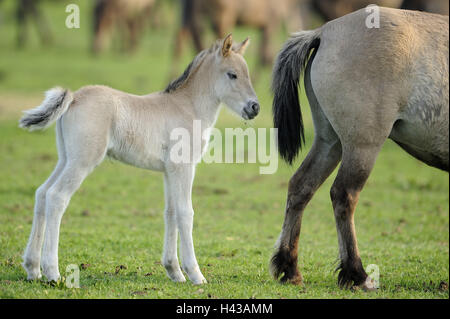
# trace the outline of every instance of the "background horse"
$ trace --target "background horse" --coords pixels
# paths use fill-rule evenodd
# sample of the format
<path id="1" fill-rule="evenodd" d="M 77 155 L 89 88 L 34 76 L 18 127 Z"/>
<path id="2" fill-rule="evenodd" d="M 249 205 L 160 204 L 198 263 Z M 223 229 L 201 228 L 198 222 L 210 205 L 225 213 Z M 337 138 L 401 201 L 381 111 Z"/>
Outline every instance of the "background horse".
<path id="1" fill-rule="evenodd" d="M 202 39 L 204 28 L 203 22 L 210 22 L 216 37 L 221 38 L 234 29 L 236 25 L 243 25 L 253 27 L 261 30 L 262 35 L 259 53 L 261 64 L 267 66 L 273 61 L 273 54 L 271 50 L 271 44 L 274 34 L 279 30 L 283 23 L 288 17 L 294 20 L 298 12 L 298 0 L 181 0 L 182 12 L 181 26 L 177 33 L 174 50 L 174 54 L 175 66 L 172 73 L 176 71 L 176 65 L 182 53 L 186 39 L 190 36 L 193 40 L 196 51 L 200 51 L 204 48 Z"/>
<path id="2" fill-rule="evenodd" d="M 313 27 L 315 23 L 314 16 L 318 16 L 323 21 L 330 21 L 372 4 L 380 6 L 418 10 L 448 15 L 448 0 L 442 0 L 181 0 L 181 26 L 177 32 L 174 50 L 174 59 L 171 72 L 171 77 L 177 72 L 178 64 L 183 52 L 186 40 L 191 38 L 196 51 L 199 52 L 204 49 L 203 38 L 205 27 L 205 22 L 211 26 L 216 37 L 221 38 L 227 33 L 232 31 L 238 24 L 256 28 L 261 30 L 261 41 L 259 51 L 259 61 L 261 66 L 269 66 L 273 60 L 273 38 L 283 25 L 287 29 L 299 30 Z"/>
<path id="3" fill-rule="evenodd" d="M 362 265 L 357 245 L 354 221 L 354 214 L 360 193 L 371 172 L 378 154 L 386 139 L 390 138 L 411 155 L 431 166 L 447 171 L 449 167 L 449 20 L 448 16 L 393 9 L 380 8 L 380 28 L 367 28 L 366 21 L 368 14 L 363 9 L 328 23 L 316 30 L 296 33 L 284 46 L 277 59 L 273 75 L 273 88 L 274 94 L 273 109 L 274 125 L 278 130 L 279 151 L 283 158 L 292 163 L 304 141 L 303 126 L 297 90 L 300 74 L 305 70 L 305 88 L 310 105 L 314 124 L 315 138 L 311 150 L 298 170 L 290 180 L 286 208 L 284 224 L 271 263 L 271 272 L 276 279 L 285 274 L 280 280 L 298 284 L 303 280 L 297 268 L 298 245 L 303 211 L 317 190 L 341 161 L 339 171 L 331 189 L 331 196 L 338 235 L 340 260 L 338 281 L 341 286 L 360 285 L 370 290 L 372 285 Z"/>
<path id="4" fill-rule="evenodd" d="M 330 21 L 355 11 L 366 7 L 372 4 L 385 7 L 398 8 L 423 11 L 440 14 L 449 15 L 449 5 L 447 0 L 299 0 L 300 2 L 301 28 L 304 29 L 313 27 L 312 16 L 317 15 L 324 21 Z"/>
<path id="5" fill-rule="evenodd" d="M 92 49 L 94 53 L 99 53 L 104 49 L 114 28 L 121 32 L 123 49 L 127 51 L 132 51 L 136 49 L 140 37 L 144 28 L 152 18 L 156 5 L 160 1 L 152 0 L 97 0 L 94 7 L 93 13 L 94 35 Z"/>
<path id="6" fill-rule="evenodd" d="M 445 15 L 449 15 L 449 2 L 446 0 L 404 0 L 401 7 L 402 9 L 423 11 Z"/>
<path id="7" fill-rule="evenodd" d="M 40 278 L 40 264 L 48 281 L 57 281 L 60 277 L 58 266 L 58 247 L 61 219 L 72 196 L 87 176 L 107 156 L 138 167 L 164 172 L 165 181 L 165 236 L 162 262 L 170 278 L 177 282 L 185 281 L 177 258 L 177 236 L 179 231 L 183 269 L 194 284 L 201 284 L 207 282 L 200 271 L 195 255 L 192 234 L 194 212 L 192 207 L 191 194 L 196 164 L 201 160 L 201 153 L 195 151 L 194 145 L 200 142 L 203 151 L 209 139 L 209 133 L 218 116 L 219 104 L 223 102 L 245 119 L 252 119 L 259 113 L 259 106 L 256 95 L 250 82 L 248 70 L 243 54 L 250 41 L 246 40 L 232 48 L 231 34 L 224 41 L 219 41 L 208 50 L 202 51 L 191 63 L 181 77 L 170 84 L 165 91 L 142 96 L 133 95 L 102 86 L 87 86 L 74 93 L 58 88 L 49 91 L 42 105 L 29 111 L 20 121 L 21 128 L 42 129 L 56 121 L 57 144 L 59 159 L 55 169 L 46 182 L 37 189 L 33 224 L 23 263 L 30 280 Z M 199 121 L 203 133 L 199 142 L 191 138 L 183 144 L 189 150 L 188 161 L 179 162 L 172 159 L 171 150 L 178 141 L 172 140 L 172 131 L 181 128 L 187 130 L 192 138 L 195 120 Z M 41 262 L 41 249 L 43 245 L 43 256 Z"/>
<path id="8" fill-rule="evenodd" d="M 46 46 L 51 44 L 53 39 L 51 30 L 49 26 L 49 23 L 41 9 L 40 4 L 41 0 L 18 0 L 17 3 L 16 13 L 17 23 L 17 46 L 21 48 L 25 46 L 28 38 L 27 26 L 32 18 L 34 22 L 40 38 L 42 44 Z"/>

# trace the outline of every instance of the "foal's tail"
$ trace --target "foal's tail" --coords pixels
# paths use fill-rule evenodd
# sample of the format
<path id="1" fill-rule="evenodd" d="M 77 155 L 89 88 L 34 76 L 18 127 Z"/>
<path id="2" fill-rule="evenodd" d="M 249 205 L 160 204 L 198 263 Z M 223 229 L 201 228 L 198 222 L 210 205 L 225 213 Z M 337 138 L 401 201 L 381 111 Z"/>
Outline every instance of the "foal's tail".
<path id="1" fill-rule="evenodd" d="M 73 100 L 73 93 L 67 90 L 58 87 L 46 91 L 45 98 L 41 105 L 33 109 L 23 112 L 26 114 L 19 120 L 19 127 L 29 129 L 30 131 L 44 129 L 60 118 L 67 110 Z"/>
<path id="2" fill-rule="evenodd" d="M 304 130 L 302 117 L 299 100 L 298 89 L 300 77 L 306 66 L 312 49 L 318 49 L 320 44 L 321 29 L 317 29 L 312 31 L 305 31 L 294 33 L 288 41 L 284 45 L 277 57 L 273 71 L 273 76 L 272 89 L 274 93 L 273 108 L 273 115 L 274 127 L 278 129 L 278 147 L 281 157 L 291 165 L 304 143 Z"/>

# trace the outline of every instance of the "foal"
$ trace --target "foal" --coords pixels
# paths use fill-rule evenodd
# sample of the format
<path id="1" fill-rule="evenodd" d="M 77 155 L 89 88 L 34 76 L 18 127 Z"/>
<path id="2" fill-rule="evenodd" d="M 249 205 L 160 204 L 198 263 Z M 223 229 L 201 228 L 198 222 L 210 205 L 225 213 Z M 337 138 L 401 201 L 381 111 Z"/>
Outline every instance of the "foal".
<path id="1" fill-rule="evenodd" d="M 179 264 L 177 254 L 177 233 L 180 233 L 182 268 L 194 284 L 207 283 L 200 270 L 195 256 L 192 236 L 193 218 L 194 212 L 192 207 L 191 196 L 195 167 L 201 158 L 201 152 L 194 153 L 188 162 L 178 163 L 170 158 L 170 151 L 176 142 L 170 138 L 171 132 L 178 128 L 187 129 L 193 137 L 193 120 L 199 120 L 203 131 L 201 145 L 203 151 L 209 140 L 208 133 L 217 119 L 220 102 L 224 103 L 245 119 L 252 119 L 259 113 L 259 105 L 249 77 L 248 68 L 243 56 L 248 43 L 248 39 L 234 46 L 230 35 L 209 49 L 199 53 L 181 76 L 167 87 L 165 91 L 142 96 L 132 95 L 102 86 L 87 86 L 74 93 L 58 88 L 48 91 L 42 105 L 27 112 L 20 122 L 20 126 L 32 130 L 45 128 L 56 121 L 56 132 L 59 161 L 49 179 L 37 189 L 33 224 L 23 263 L 29 280 L 41 278 L 40 267 L 49 281 L 57 281 L 60 276 L 58 268 L 58 244 L 61 219 L 71 197 L 91 171 L 107 156 L 138 167 L 164 172 L 165 188 L 165 235 L 162 262 L 170 278 L 176 282 L 184 282 L 185 278 Z M 190 150 L 193 142 L 191 137 Z M 43 251 L 41 262 L 41 247 Z"/>

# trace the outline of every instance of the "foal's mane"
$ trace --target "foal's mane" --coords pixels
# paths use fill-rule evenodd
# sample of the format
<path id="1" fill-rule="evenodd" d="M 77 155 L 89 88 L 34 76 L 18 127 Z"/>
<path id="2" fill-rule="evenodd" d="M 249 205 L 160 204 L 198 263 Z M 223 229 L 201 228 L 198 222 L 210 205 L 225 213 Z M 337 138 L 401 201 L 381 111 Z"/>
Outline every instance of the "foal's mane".
<path id="1" fill-rule="evenodd" d="M 193 60 L 188 66 L 180 77 L 174 80 L 168 85 L 164 91 L 166 93 L 171 93 L 175 91 L 187 83 L 191 76 L 193 74 L 196 72 L 208 54 L 215 52 L 219 49 L 222 44 L 222 40 L 217 40 L 211 47 L 200 52 Z"/>

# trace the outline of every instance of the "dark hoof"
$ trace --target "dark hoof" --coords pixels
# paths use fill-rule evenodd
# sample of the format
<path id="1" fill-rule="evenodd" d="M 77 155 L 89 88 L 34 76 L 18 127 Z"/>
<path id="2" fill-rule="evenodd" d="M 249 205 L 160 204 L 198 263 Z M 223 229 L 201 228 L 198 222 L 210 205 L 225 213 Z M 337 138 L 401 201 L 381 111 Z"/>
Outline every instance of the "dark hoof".
<path id="1" fill-rule="evenodd" d="M 364 283 L 359 286 L 358 287 L 364 291 L 367 292 L 377 291 L 378 289 L 378 288 L 375 283 L 374 280 L 369 277 L 368 276 Z"/>
<path id="2" fill-rule="evenodd" d="M 296 285 L 301 285 L 303 280 L 301 274 L 297 268 L 297 256 L 293 257 L 288 251 L 280 250 L 274 254 L 271 260 L 270 271 L 275 280 L 279 280 L 283 283 L 288 283 Z"/>
<path id="3" fill-rule="evenodd" d="M 341 288 L 346 289 L 351 289 L 354 287 L 360 287 L 362 288 L 365 283 L 367 276 L 367 274 L 364 278 L 362 274 L 356 274 L 353 272 L 346 272 L 345 270 L 341 270 L 338 276 L 338 284 Z"/>
<path id="4" fill-rule="evenodd" d="M 359 260 L 354 263 L 341 264 L 338 269 L 340 268 L 340 271 L 338 275 L 338 283 L 340 287 L 346 289 L 350 289 L 354 287 L 361 287 L 365 284 L 368 277 L 364 269 L 360 260 Z"/>
<path id="5" fill-rule="evenodd" d="M 280 280 L 280 282 L 299 286 L 303 284 L 303 279 L 301 274 L 297 270 L 297 272 L 294 276 L 290 277 L 287 277 L 285 274 Z"/>

